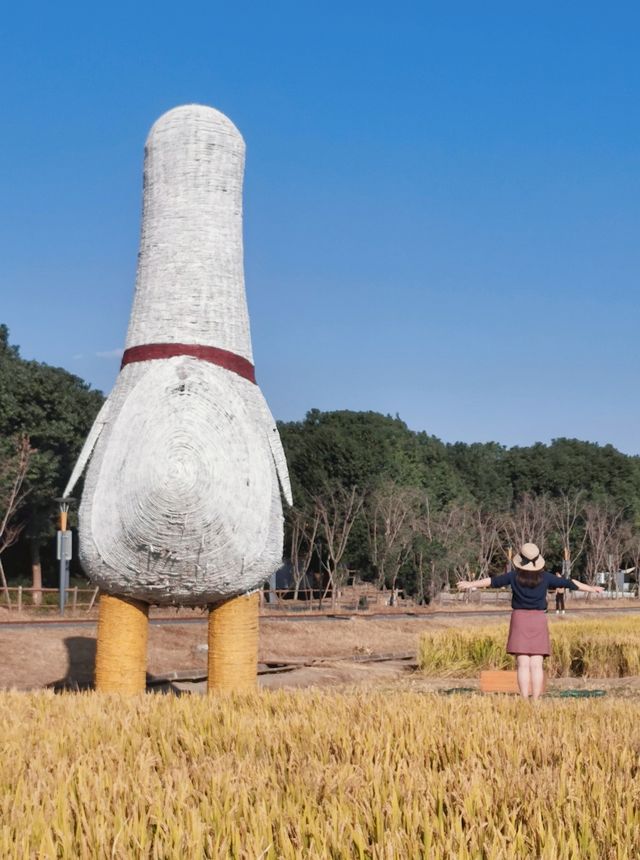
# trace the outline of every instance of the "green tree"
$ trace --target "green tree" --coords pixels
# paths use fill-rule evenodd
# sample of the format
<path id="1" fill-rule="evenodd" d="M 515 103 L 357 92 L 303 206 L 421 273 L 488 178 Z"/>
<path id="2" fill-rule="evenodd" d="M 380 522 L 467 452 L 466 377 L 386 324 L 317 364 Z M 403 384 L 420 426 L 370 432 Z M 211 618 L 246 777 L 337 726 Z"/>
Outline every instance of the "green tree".
<path id="1" fill-rule="evenodd" d="M 426 490 L 442 503 L 466 492 L 465 483 L 449 460 L 446 447 L 440 440 L 423 432 L 415 434 L 397 417 L 386 416 L 373 412 L 355 412 L 349 411 L 323 412 L 312 409 L 302 422 L 279 423 L 279 428 L 291 473 L 295 498 L 316 496 L 319 488 L 328 483 L 337 483 L 346 489 L 354 485 L 370 489 L 389 481 Z"/>
<path id="2" fill-rule="evenodd" d="M 10 604 L 9 594 L 2 559 L 2 552 L 17 541 L 24 526 L 24 522 L 20 517 L 23 504 L 28 491 L 23 488 L 33 453 L 27 435 L 13 439 L 0 438 L 0 581 L 8 604 Z"/>
<path id="3" fill-rule="evenodd" d="M 338 486 L 348 492 L 355 485 L 367 493 L 391 481 L 401 487 L 412 487 L 430 495 L 434 504 L 441 506 L 461 494 L 467 493 L 464 482 L 448 459 L 446 446 L 439 440 L 425 433 L 414 433 L 399 418 L 372 412 L 337 411 L 325 412 L 315 409 L 310 411 L 302 422 L 279 423 L 279 428 L 291 475 L 294 498 L 300 506 L 322 494 L 324 488 Z M 373 576 L 366 523 L 360 517 L 353 525 L 344 557 L 365 574 Z"/>
<path id="4" fill-rule="evenodd" d="M 13 437 L 26 433 L 35 452 L 31 458 L 26 483 L 28 491 L 25 508 L 27 520 L 25 535 L 30 544 L 33 588 L 41 587 L 40 547 L 53 536 L 56 509 L 54 499 L 61 494 L 83 443 L 103 400 L 103 395 L 79 378 L 63 369 L 35 361 L 24 360 L 20 356 L 18 347 L 9 343 L 9 333 L 6 325 L 0 325 L 0 437 Z"/>
<path id="5" fill-rule="evenodd" d="M 555 497 L 584 490 L 589 499 L 604 502 L 609 501 L 628 510 L 630 516 L 640 512 L 640 460 L 617 451 L 612 445 L 601 446 L 597 444 L 578 440 L 561 438 L 555 440 L 548 446 L 538 443 L 529 447 L 515 447 L 509 450 L 506 456 L 510 478 L 515 497 L 529 492 L 537 495 L 547 493 Z"/>
<path id="6" fill-rule="evenodd" d="M 511 505 L 513 498 L 513 489 L 508 467 L 508 452 L 505 447 L 493 442 L 467 444 L 458 442 L 447 446 L 449 460 L 459 475 L 473 499 L 484 507 L 491 510 L 505 510 Z"/>

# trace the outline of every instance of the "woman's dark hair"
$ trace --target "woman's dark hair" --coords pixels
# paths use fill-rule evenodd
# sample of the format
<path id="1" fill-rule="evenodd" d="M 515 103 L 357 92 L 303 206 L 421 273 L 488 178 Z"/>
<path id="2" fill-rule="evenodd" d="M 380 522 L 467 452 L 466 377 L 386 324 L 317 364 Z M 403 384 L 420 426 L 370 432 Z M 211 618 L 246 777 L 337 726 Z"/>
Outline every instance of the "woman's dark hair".
<path id="1" fill-rule="evenodd" d="M 520 569 L 516 569 L 516 579 L 519 585 L 528 588 L 534 588 L 541 584 L 543 580 L 543 570 L 538 570 L 536 571 L 532 570 L 528 571 Z"/>

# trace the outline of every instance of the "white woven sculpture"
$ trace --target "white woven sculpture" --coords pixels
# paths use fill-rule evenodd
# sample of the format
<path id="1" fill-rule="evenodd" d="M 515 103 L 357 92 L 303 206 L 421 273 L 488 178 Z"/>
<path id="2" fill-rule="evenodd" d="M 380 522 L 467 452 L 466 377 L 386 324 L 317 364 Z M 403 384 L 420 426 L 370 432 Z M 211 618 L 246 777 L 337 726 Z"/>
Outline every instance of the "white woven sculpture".
<path id="1" fill-rule="evenodd" d="M 286 464 L 274 420 L 255 381 L 244 287 L 242 233 L 242 185 L 245 147 L 241 135 L 230 120 L 213 108 L 191 105 L 168 111 L 152 128 L 145 147 L 143 220 L 135 295 L 121 372 L 92 429 L 65 492 L 67 496 L 89 462 L 79 515 L 80 559 L 90 579 L 104 591 L 152 603 L 190 605 L 213 603 L 256 589 L 282 562 L 282 515 L 280 487 L 290 504 L 291 494 Z"/>

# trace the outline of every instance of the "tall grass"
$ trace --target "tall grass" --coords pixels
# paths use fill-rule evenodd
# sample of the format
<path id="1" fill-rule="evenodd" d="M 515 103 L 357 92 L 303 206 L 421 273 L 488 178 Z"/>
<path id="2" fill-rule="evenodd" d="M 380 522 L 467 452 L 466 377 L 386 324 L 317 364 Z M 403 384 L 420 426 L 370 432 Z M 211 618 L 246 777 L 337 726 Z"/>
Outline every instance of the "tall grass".
<path id="1" fill-rule="evenodd" d="M 5 694 L 0 697 L 0 856 L 4 858 L 259 858 L 462 858 L 528 858 L 597 860 L 640 856 L 640 725 L 636 707 L 626 701 L 544 701 L 535 709 L 518 700 L 439 697 L 408 692 L 337 694 L 304 691 L 219 700 L 149 696 L 127 701 L 97 695 Z"/>
<path id="2" fill-rule="evenodd" d="M 581 676 L 586 677 L 623 677 L 640 674 L 640 620 L 633 618 L 624 619 L 564 621 L 551 625 L 552 654 L 546 662 L 546 669 L 551 677 Z M 424 633 L 420 638 L 418 658 L 420 668 L 428 675 L 465 677 L 475 674 L 481 669 L 514 667 L 514 659 L 505 652 L 509 624 L 504 623 L 480 627 L 440 629 Z"/>

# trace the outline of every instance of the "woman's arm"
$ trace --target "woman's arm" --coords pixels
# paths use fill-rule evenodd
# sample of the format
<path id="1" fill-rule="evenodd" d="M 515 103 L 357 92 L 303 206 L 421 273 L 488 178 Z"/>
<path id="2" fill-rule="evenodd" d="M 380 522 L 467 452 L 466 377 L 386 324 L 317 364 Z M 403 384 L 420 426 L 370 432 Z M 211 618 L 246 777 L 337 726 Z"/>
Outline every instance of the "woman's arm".
<path id="1" fill-rule="evenodd" d="M 486 577 L 478 580 L 470 581 L 461 581 L 457 583 L 457 588 L 460 590 L 467 590 L 475 588 L 488 588 L 491 584 L 491 577 Z"/>
<path id="2" fill-rule="evenodd" d="M 585 592 L 598 593 L 603 592 L 604 588 L 601 586 L 594 586 L 588 585 L 577 580 L 572 578 L 571 582 L 572 581 L 578 590 Z"/>

